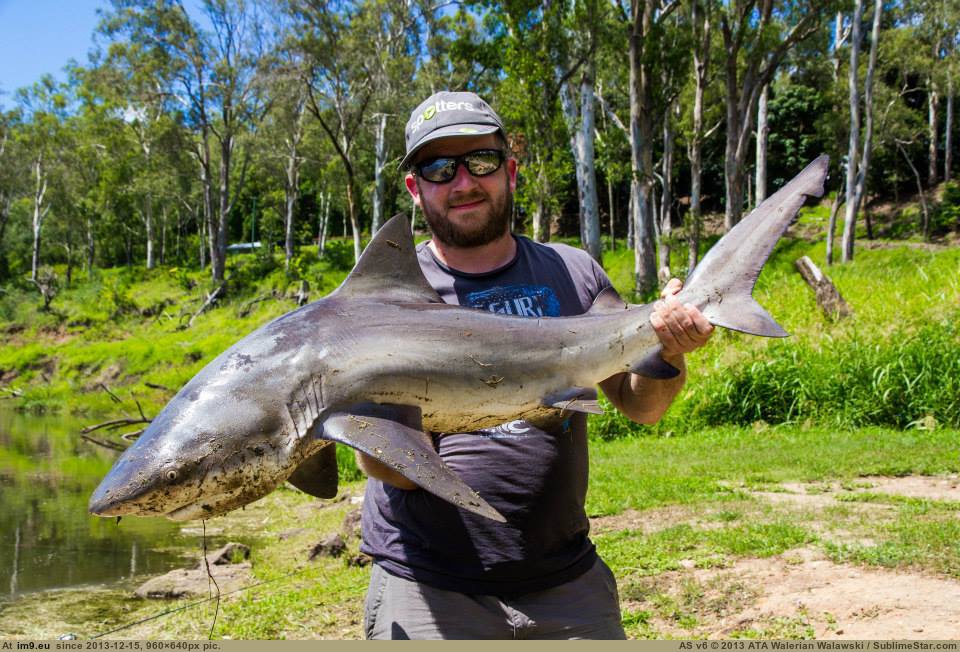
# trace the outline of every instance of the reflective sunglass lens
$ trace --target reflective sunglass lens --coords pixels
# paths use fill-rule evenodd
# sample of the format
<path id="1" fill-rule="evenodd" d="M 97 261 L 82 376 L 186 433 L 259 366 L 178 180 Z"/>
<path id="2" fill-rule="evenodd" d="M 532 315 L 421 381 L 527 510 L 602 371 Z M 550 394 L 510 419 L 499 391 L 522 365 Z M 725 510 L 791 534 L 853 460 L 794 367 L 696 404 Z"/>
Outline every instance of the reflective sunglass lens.
<path id="1" fill-rule="evenodd" d="M 469 171 L 475 176 L 484 176 L 494 173 L 500 166 L 500 158 L 497 152 L 486 152 L 478 154 L 468 155 L 464 158 Z"/>
<path id="2" fill-rule="evenodd" d="M 432 182 L 445 182 L 451 180 L 455 175 L 457 160 L 454 158 L 439 158 L 421 165 L 420 168 L 420 173 L 422 177 Z"/>

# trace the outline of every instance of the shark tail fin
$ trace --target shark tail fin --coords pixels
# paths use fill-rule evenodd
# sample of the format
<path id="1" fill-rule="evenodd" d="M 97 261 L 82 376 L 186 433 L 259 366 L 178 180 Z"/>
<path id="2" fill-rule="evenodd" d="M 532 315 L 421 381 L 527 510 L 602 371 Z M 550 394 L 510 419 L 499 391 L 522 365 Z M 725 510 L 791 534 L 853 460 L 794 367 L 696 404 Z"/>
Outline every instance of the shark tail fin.
<path id="1" fill-rule="evenodd" d="M 784 337 L 789 334 L 752 298 L 752 292 L 761 271 L 779 239 L 789 226 L 808 197 L 821 197 L 830 159 L 825 154 L 816 159 L 777 192 L 764 201 L 713 246 L 687 280 L 678 300 L 695 304 L 712 324 L 745 333 L 769 337 Z"/>

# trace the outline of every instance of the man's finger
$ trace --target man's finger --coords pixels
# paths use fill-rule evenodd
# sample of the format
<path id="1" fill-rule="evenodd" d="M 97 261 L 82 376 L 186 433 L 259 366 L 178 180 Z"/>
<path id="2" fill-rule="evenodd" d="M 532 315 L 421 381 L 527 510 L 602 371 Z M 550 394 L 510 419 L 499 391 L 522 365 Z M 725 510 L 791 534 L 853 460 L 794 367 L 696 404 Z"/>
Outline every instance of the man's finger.
<path id="1" fill-rule="evenodd" d="M 661 292 L 661 299 L 665 299 L 671 296 L 678 294 L 681 290 L 683 285 L 681 280 L 675 278 L 671 278 Z"/>
<path id="2" fill-rule="evenodd" d="M 712 334 L 714 330 L 714 326 L 707 319 L 702 312 L 697 309 L 691 304 L 688 303 L 683 305 L 696 329 L 700 334 L 708 336 Z"/>

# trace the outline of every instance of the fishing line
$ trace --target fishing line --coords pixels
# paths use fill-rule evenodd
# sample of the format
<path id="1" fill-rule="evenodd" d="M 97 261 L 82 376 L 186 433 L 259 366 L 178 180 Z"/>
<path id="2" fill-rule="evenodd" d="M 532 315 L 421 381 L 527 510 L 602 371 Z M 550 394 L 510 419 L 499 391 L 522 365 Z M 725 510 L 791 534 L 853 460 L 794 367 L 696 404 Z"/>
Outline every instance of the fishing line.
<path id="1" fill-rule="evenodd" d="M 207 554 L 207 543 L 205 525 L 207 519 L 202 519 L 202 539 L 203 557 L 208 578 L 208 595 L 210 590 L 210 583 L 211 581 L 216 589 L 216 601 L 215 612 L 208 636 L 208 640 L 212 640 L 213 633 L 219 610 L 221 593 L 220 588 L 212 574 L 209 561 Z"/>
<path id="2" fill-rule="evenodd" d="M 210 597 L 158 613 L 153 615 L 121 626 L 93 636 L 88 640 L 94 640 L 135 626 L 141 624 L 206 603 L 222 597 L 219 595 L 215 597 Z M 222 594 L 223 597 L 261 586 L 278 582 L 285 579 L 308 570 L 309 567 L 301 567 L 279 577 L 259 582 L 227 592 Z"/>

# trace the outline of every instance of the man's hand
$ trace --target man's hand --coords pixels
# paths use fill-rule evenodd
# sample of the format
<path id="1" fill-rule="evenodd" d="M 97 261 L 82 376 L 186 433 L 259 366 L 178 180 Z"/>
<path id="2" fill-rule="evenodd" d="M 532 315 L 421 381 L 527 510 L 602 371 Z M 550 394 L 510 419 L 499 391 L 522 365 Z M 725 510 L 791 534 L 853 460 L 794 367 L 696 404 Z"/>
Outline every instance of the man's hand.
<path id="1" fill-rule="evenodd" d="M 682 288 L 682 281 L 673 277 L 661 291 L 661 300 L 655 303 L 655 309 L 649 318 L 663 346 L 663 357 L 668 360 L 691 352 L 705 345 L 714 331 L 714 327 L 699 310 L 691 304 L 682 304 L 675 298 Z"/>

